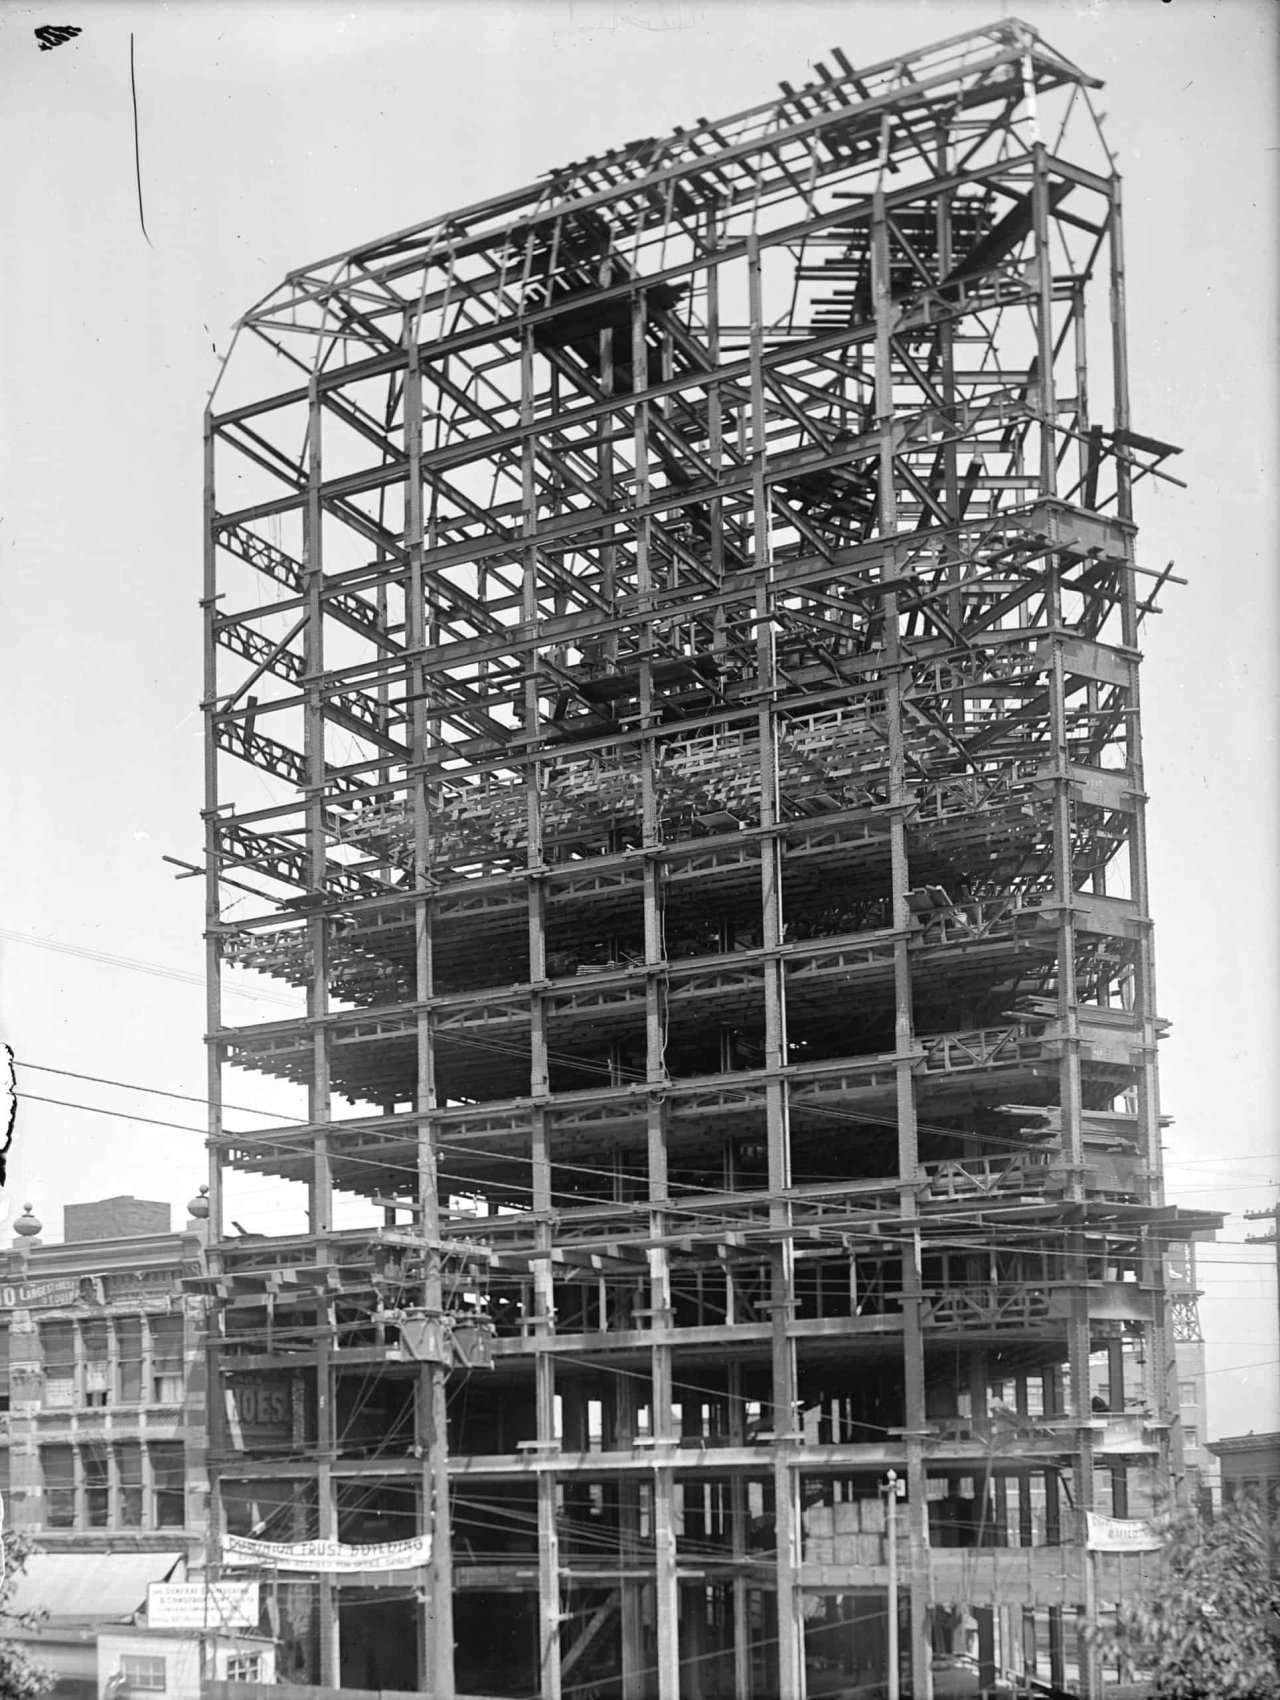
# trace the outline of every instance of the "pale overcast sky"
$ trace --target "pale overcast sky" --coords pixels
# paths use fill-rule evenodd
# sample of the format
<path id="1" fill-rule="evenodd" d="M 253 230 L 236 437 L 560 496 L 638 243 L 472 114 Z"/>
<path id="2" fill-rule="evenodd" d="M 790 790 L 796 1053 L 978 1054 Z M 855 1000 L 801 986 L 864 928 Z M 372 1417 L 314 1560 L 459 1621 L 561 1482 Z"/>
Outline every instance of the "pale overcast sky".
<path id="1" fill-rule="evenodd" d="M 160 856 L 199 853 L 201 411 L 235 318 L 296 265 L 513 186 L 622 141 L 760 102 L 836 44 L 861 64 L 1014 14 L 1107 85 L 1099 103 L 1125 178 L 1134 428 L 1186 447 L 1175 469 L 1191 488 L 1140 486 L 1143 560 L 1189 578 L 1147 625 L 1144 706 L 1160 1006 L 1173 1025 L 1161 1059 L 1171 1198 L 1231 1213 L 1217 1246 L 1202 1249 L 1212 1434 L 1280 1428 L 1275 1285 L 1270 1252 L 1245 1249 L 1242 1210 L 1275 1202 L 1280 1169 L 1274 1110 L 1277 1084 L 1276 407 L 1277 8 L 1268 0 L 1021 0 L 545 0 L 378 4 L 59 3 L 51 10 L 0 4 L 0 138 L 5 164 L 0 342 L 4 832 L 0 847 L 0 1029 L 26 1063 L 202 1094 L 201 882 L 175 882 Z M 204 1176 L 201 1106 L 25 1071 L 23 1091 L 119 1112 L 125 1119 L 24 1100 L 0 1234 L 28 1197 L 56 1237 L 64 1204 L 123 1190 L 184 1205 Z M 147 245 L 139 228 L 129 66 L 133 36 Z M 275 1108 L 271 1084 L 246 1076 L 228 1095 L 251 1108 Z M 32 31 L 46 22 L 81 26 L 74 42 L 40 53 Z M 244 1195 L 252 1227 L 280 1229 L 285 1205 Z M 268 1019 L 273 1005 L 235 1000 L 231 1020 Z"/>

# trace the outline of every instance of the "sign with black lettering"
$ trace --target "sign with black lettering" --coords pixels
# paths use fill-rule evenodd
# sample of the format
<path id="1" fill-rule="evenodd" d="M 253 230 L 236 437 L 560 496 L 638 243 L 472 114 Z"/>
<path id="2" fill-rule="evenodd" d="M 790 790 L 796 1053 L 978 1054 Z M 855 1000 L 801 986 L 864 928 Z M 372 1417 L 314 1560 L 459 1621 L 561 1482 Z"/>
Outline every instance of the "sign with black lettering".
<path id="1" fill-rule="evenodd" d="M 233 1446 L 247 1448 L 289 1441 L 292 1433 L 292 1403 L 290 1378 L 285 1375 L 266 1375 L 258 1377 L 235 1377 L 226 1391 L 226 1411 Z"/>
<path id="2" fill-rule="evenodd" d="M 76 1279 L 37 1283 L 0 1283 L 0 1308 L 29 1308 L 34 1309 L 67 1308 L 78 1304 L 82 1300 L 81 1281 Z"/>
<path id="3" fill-rule="evenodd" d="M 240 1630 L 257 1629 L 260 1613 L 260 1584 L 256 1582 L 205 1581 L 198 1582 L 150 1584 L 148 1588 L 147 1628 L 181 1628 Z"/>
<path id="4" fill-rule="evenodd" d="M 1130 1552 L 1152 1552 L 1161 1550 L 1164 1544 L 1162 1536 L 1149 1519 L 1119 1519 L 1086 1512 L 1085 1517 L 1087 1551 L 1115 1553 Z"/>

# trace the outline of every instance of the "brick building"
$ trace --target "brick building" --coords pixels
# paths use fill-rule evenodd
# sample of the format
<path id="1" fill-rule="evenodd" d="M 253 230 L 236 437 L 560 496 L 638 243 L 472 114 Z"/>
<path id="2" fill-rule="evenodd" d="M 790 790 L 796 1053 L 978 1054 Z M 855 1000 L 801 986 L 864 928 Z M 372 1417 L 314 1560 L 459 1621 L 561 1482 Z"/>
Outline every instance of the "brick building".
<path id="1" fill-rule="evenodd" d="M 202 1223 L 171 1231 L 169 1205 L 125 1197 L 66 1207 L 63 1244 L 43 1244 L 30 1209 L 19 1219 L 14 1247 L 0 1256 L 0 1484 L 7 1526 L 34 1536 L 40 1550 L 19 1590 L 19 1608 L 44 1607 L 50 1616 L 34 1638 L 32 1652 L 57 1672 L 59 1694 L 89 1693 L 97 1624 L 129 1616 L 145 1603 L 147 1584 L 202 1564 L 208 1509 L 204 1471 L 205 1375 L 199 1334 L 204 1301 L 183 1295 L 182 1279 L 200 1269 Z"/>
<path id="2" fill-rule="evenodd" d="M 1250 1434 L 1224 1437 L 1209 1444 L 1208 1450 L 1219 1459 L 1222 1473 L 1222 1495 L 1224 1502 L 1247 1495 L 1263 1500 L 1280 1512 L 1280 1433 Z"/>

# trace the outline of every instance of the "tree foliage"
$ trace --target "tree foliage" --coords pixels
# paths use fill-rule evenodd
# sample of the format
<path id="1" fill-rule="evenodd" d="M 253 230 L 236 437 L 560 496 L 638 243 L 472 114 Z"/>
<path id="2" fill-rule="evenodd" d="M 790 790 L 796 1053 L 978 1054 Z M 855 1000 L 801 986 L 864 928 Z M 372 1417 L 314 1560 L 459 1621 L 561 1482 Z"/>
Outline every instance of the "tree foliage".
<path id="1" fill-rule="evenodd" d="M 15 1611 L 13 1603 L 18 1581 L 32 1547 L 29 1538 L 19 1532 L 7 1531 L 3 1534 L 4 1574 L 0 1586 L 0 1700 L 38 1700 L 54 1687 L 55 1678 L 47 1668 L 31 1658 L 23 1644 L 9 1638 L 15 1628 L 34 1628 L 43 1613 Z"/>
<path id="2" fill-rule="evenodd" d="M 1166 1530 L 1167 1539 L 1153 1582 L 1140 1596 L 1120 1603 L 1114 1627 L 1101 1637 L 1101 1652 L 1151 1676 L 1151 1692 L 1162 1700 L 1222 1700 L 1234 1696 L 1256 1700 L 1280 1700 L 1280 1664 L 1277 1659 L 1275 1604 L 1277 1597 L 1276 1555 L 1280 1552 L 1280 1532 L 1252 1499 L 1230 1501 L 1216 1517 L 1206 1521 L 1193 1509 L 1173 1515 Z"/>

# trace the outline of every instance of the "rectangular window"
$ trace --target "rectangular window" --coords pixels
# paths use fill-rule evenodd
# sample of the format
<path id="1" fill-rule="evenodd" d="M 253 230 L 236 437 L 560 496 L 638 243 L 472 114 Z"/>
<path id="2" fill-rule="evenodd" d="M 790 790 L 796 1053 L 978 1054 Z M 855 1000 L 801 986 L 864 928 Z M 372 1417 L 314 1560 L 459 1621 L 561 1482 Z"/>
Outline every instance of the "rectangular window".
<path id="1" fill-rule="evenodd" d="M 159 1528 L 182 1528 L 185 1521 L 185 1471 L 184 1448 L 179 1444 L 157 1443 L 150 1447 L 154 1497 L 154 1527 Z"/>
<path id="2" fill-rule="evenodd" d="M 1198 1448 L 1199 1444 L 1199 1439 L 1198 1428 L 1193 1425 L 1184 1425 L 1183 1433 L 1184 1441 L 1184 1445 L 1188 1448 Z"/>
<path id="3" fill-rule="evenodd" d="M 49 1322 L 41 1325 L 39 1329 L 45 1381 L 44 1405 L 56 1409 L 67 1408 L 75 1402 L 75 1327 L 71 1322 Z"/>
<path id="4" fill-rule="evenodd" d="M 2 1324 L 0 1328 L 0 1411 L 8 1411 L 10 1407 L 10 1329 L 8 1324 Z"/>
<path id="5" fill-rule="evenodd" d="M 88 1526 L 92 1528 L 106 1528 L 109 1524 L 109 1455 L 105 1446 L 90 1444 L 83 1449 L 86 1502 L 86 1515 Z"/>
<path id="6" fill-rule="evenodd" d="M 119 1524 L 125 1528 L 140 1528 L 142 1524 L 143 1497 L 141 1445 L 137 1442 L 122 1442 L 116 1450 L 119 1490 Z"/>
<path id="7" fill-rule="evenodd" d="M 117 1320 L 118 1386 L 120 1403 L 137 1404 L 142 1402 L 142 1342 L 141 1321 L 140 1317 L 124 1317 Z"/>
<path id="8" fill-rule="evenodd" d="M 1191 1406 L 1197 1404 L 1196 1383 L 1194 1379 L 1181 1379 L 1178 1384 L 1179 1392 L 1179 1401 L 1182 1406 Z"/>
<path id="9" fill-rule="evenodd" d="M 41 1447 L 41 1459 L 44 1493 L 44 1527 L 52 1529 L 72 1529 L 75 1525 L 75 1475 L 73 1450 L 69 1445 Z"/>
<path id="10" fill-rule="evenodd" d="M 154 1402 L 164 1404 L 181 1404 L 184 1392 L 183 1369 L 183 1317 L 154 1317 L 151 1322 L 152 1368 L 152 1397 Z"/>
<path id="11" fill-rule="evenodd" d="M 251 1654 L 232 1654 L 228 1656 L 226 1680 L 232 1682 L 259 1683 L 262 1679 L 262 1656 L 256 1653 Z"/>
<path id="12" fill-rule="evenodd" d="M 109 1378 L 109 1352 L 108 1348 L 109 1326 L 105 1319 L 83 1323 L 81 1329 L 82 1354 L 84 1362 L 84 1403 L 88 1406 L 105 1406 L 108 1402 Z"/>
<path id="13" fill-rule="evenodd" d="M 75 1365 L 74 1328 L 73 1323 L 57 1321 L 41 1324 L 39 1332 L 46 1376 L 73 1374 Z"/>
<path id="14" fill-rule="evenodd" d="M 163 1657 L 153 1657 L 133 1655 L 122 1655 L 120 1669 L 126 1689 L 137 1692 L 162 1693 L 166 1692 L 166 1662 Z"/>

